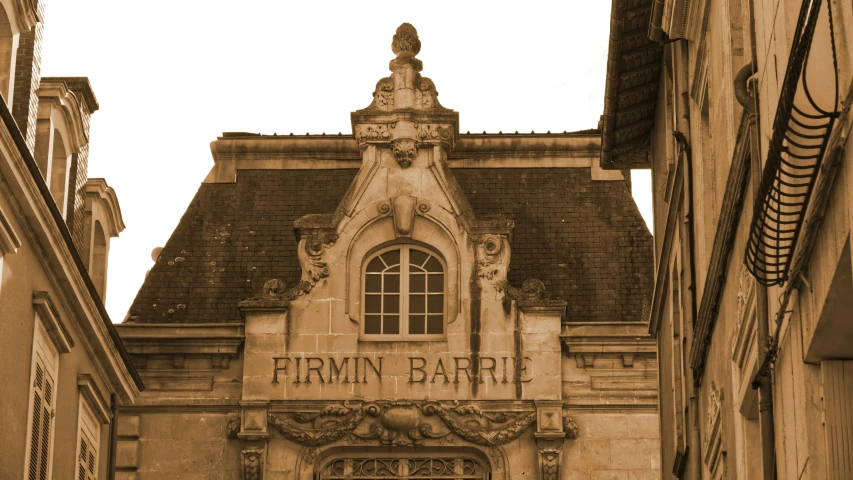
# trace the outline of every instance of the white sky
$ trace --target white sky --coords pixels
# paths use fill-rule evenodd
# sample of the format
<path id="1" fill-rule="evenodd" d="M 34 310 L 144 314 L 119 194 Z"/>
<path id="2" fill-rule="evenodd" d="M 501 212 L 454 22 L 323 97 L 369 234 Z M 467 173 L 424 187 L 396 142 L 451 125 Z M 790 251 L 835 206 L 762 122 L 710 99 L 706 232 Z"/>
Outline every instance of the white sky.
<path id="1" fill-rule="evenodd" d="M 42 72 L 45 76 L 89 76 L 101 108 L 92 116 L 89 177 L 103 177 L 116 190 L 127 229 L 112 241 L 109 262 L 107 308 L 114 323 L 122 321 L 151 265 L 151 249 L 164 245 L 213 163 L 208 146 L 223 130 L 269 133 L 351 133 L 349 112 L 368 106 L 376 82 L 388 74 L 392 37 L 398 25 L 407 20 L 417 28 L 422 44 L 423 74 L 435 82 L 442 105 L 460 112 L 461 132 L 567 131 L 595 128 L 602 112 L 610 7 L 607 1 L 517 2 L 303 2 L 247 0 L 149 0 L 143 3 L 111 0 L 47 0 Z M 634 173 L 634 194 L 648 223 L 652 219 L 648 170 Z"/>

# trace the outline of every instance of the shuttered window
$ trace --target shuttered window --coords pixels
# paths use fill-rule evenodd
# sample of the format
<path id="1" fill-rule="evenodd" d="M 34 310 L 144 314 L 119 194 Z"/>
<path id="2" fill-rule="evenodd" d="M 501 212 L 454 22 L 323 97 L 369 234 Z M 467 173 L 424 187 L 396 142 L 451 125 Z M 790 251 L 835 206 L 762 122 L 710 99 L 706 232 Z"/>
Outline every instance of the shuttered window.
<path id="1" fill-rule="evenodd" d="M 84 396 L 80 395 L 79 399 L 78 432 L 78 448 L 76 478 L 78 480 L 97 480 L 98 453 L 99 449 L 101 423 L 96 418 L 91 407 Z"/>
<path id="2" fill-rule="evenodd" d="M 53 424 L 56 382 L 56 373 L 58 362 L 58 354 L 47 335 L 40 319 L 36 316 L 36 329 L 34 341 L 31 392 L 31 406 L 27 450 L 27 480 L 47 480 L 51 477 L 50 473 L 53 435 Z"/>

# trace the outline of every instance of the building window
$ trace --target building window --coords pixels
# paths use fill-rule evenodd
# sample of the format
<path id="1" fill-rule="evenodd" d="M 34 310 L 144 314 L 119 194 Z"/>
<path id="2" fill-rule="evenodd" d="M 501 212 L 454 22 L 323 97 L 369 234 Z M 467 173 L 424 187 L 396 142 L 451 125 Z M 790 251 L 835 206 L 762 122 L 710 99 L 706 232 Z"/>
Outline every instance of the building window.
<path id="1" fill-rule="evenodd" d="M 33 353 L 30 400 L 31 409 L 29 413 L 27 450 L 26 459 L 27 480 L 42 480 L 51 478 L 50 465 L 51 467 L 53 418 L 55 399 L 56 374 L 58 363 L 58 353 L 54 348 L 37 314 Z"/>
<path id="2" fill-rule="evenodd" d="M 489 470 L 479 459 L 467 457 L 448 457 L 394 458 L 371 457 L 367 458 L 335 458 L 325 464 L 317 478 L 321 480 L 345 480 L 386 478 L 400 480 L 412 479 L 433 480 L 443 479 L 464 480 L 485 480 L 489 478 Z"/>
<path id="3" fill-rule="evenodd" d="M 423 248 L 409 245 L 398 245 L 382 250 L 368 258 L 364 271 L 363 329 L 362 334 L 369 339 L 439 339 L 444 337 L 446 302 L 445 266 L 443 260 L 433 253 Z"/>
<path id="4" fill-rule="evenodd" d="M 100 430 L 101 424 L 96 417 L 91 407 L 85 397 L 81 394 L 79 398 L 78 431 L 78 439 L 77 466 L 74 477 L 78 480 L 97 480 L 97 475 L 98 456 L 100 437 Z"/>

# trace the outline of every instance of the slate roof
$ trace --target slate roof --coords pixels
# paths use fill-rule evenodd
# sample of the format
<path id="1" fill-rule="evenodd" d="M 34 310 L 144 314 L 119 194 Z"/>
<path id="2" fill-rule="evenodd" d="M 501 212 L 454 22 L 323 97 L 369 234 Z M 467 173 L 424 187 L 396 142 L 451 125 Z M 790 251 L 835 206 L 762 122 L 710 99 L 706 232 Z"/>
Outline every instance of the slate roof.
<path id="1" fill-rule="evenodd" d="M 650 133 L 654 125 L 654 119 L 663 54 L 663 44 L 649 40 L 649 22 L 652 12 L 654 0 L 614 0 L 612 7 L 604 108 L 601 125 L 602 131 L 600 166 L 605 169 L 650 168 L 648 160 Z"/>
<path id="2" fill-rule="evenodd" d="M 457 168 L 452 170 L 476 214 L 508 213 L 515 219 L 509 280 L 516 287 L 530 277 L 540 278 L 554 297 L 568 301 L 567 321 L 645 321 L 652 288 L 653 260 L 652 239 L 624 181 L 591 181 L 589 168 Z M 139 291 L 129 311 L 131 320 L 140 323 L 179 323 L 242 322 L 236 303 L 260 292 L 265 281 L 279 277 L 288 287 L 297 284 L 300 277 L 293 226 L 294 220 L 308 213 L 332 213 L 358 171 L 354 169 L 332 170 L 239 170 L 236 183 L 203 183 Z"/>

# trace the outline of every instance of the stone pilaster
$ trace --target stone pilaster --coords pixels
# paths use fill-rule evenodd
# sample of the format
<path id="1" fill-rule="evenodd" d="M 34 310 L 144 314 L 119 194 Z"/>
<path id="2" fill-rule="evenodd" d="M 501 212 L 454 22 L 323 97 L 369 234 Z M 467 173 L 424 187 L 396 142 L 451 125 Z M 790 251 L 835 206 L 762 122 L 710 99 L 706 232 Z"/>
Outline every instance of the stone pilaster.
<path id="1" fill-rule="evenodd" d="M 562 400 L 536 400 L 537 418 L 537 428 L 535 435 L 537 445 L 540 476 L 540 480 L 558 480 L 560 476 L 560 468 L 562 461 L 563 444 L 566 437 L 563 424 Z"/>
<path id="2" fill-rule="evenodd" d="M 243 480 L 263 480 L 266 462 L 266 453 L 269 436 L 267 428 L 268 402 L 258 401 L 245 401 L 240 403 L 241 407 L 241 414 L 240 431 L 237 435 L 241 443 L 241 464 L 243 475 Z"/>

